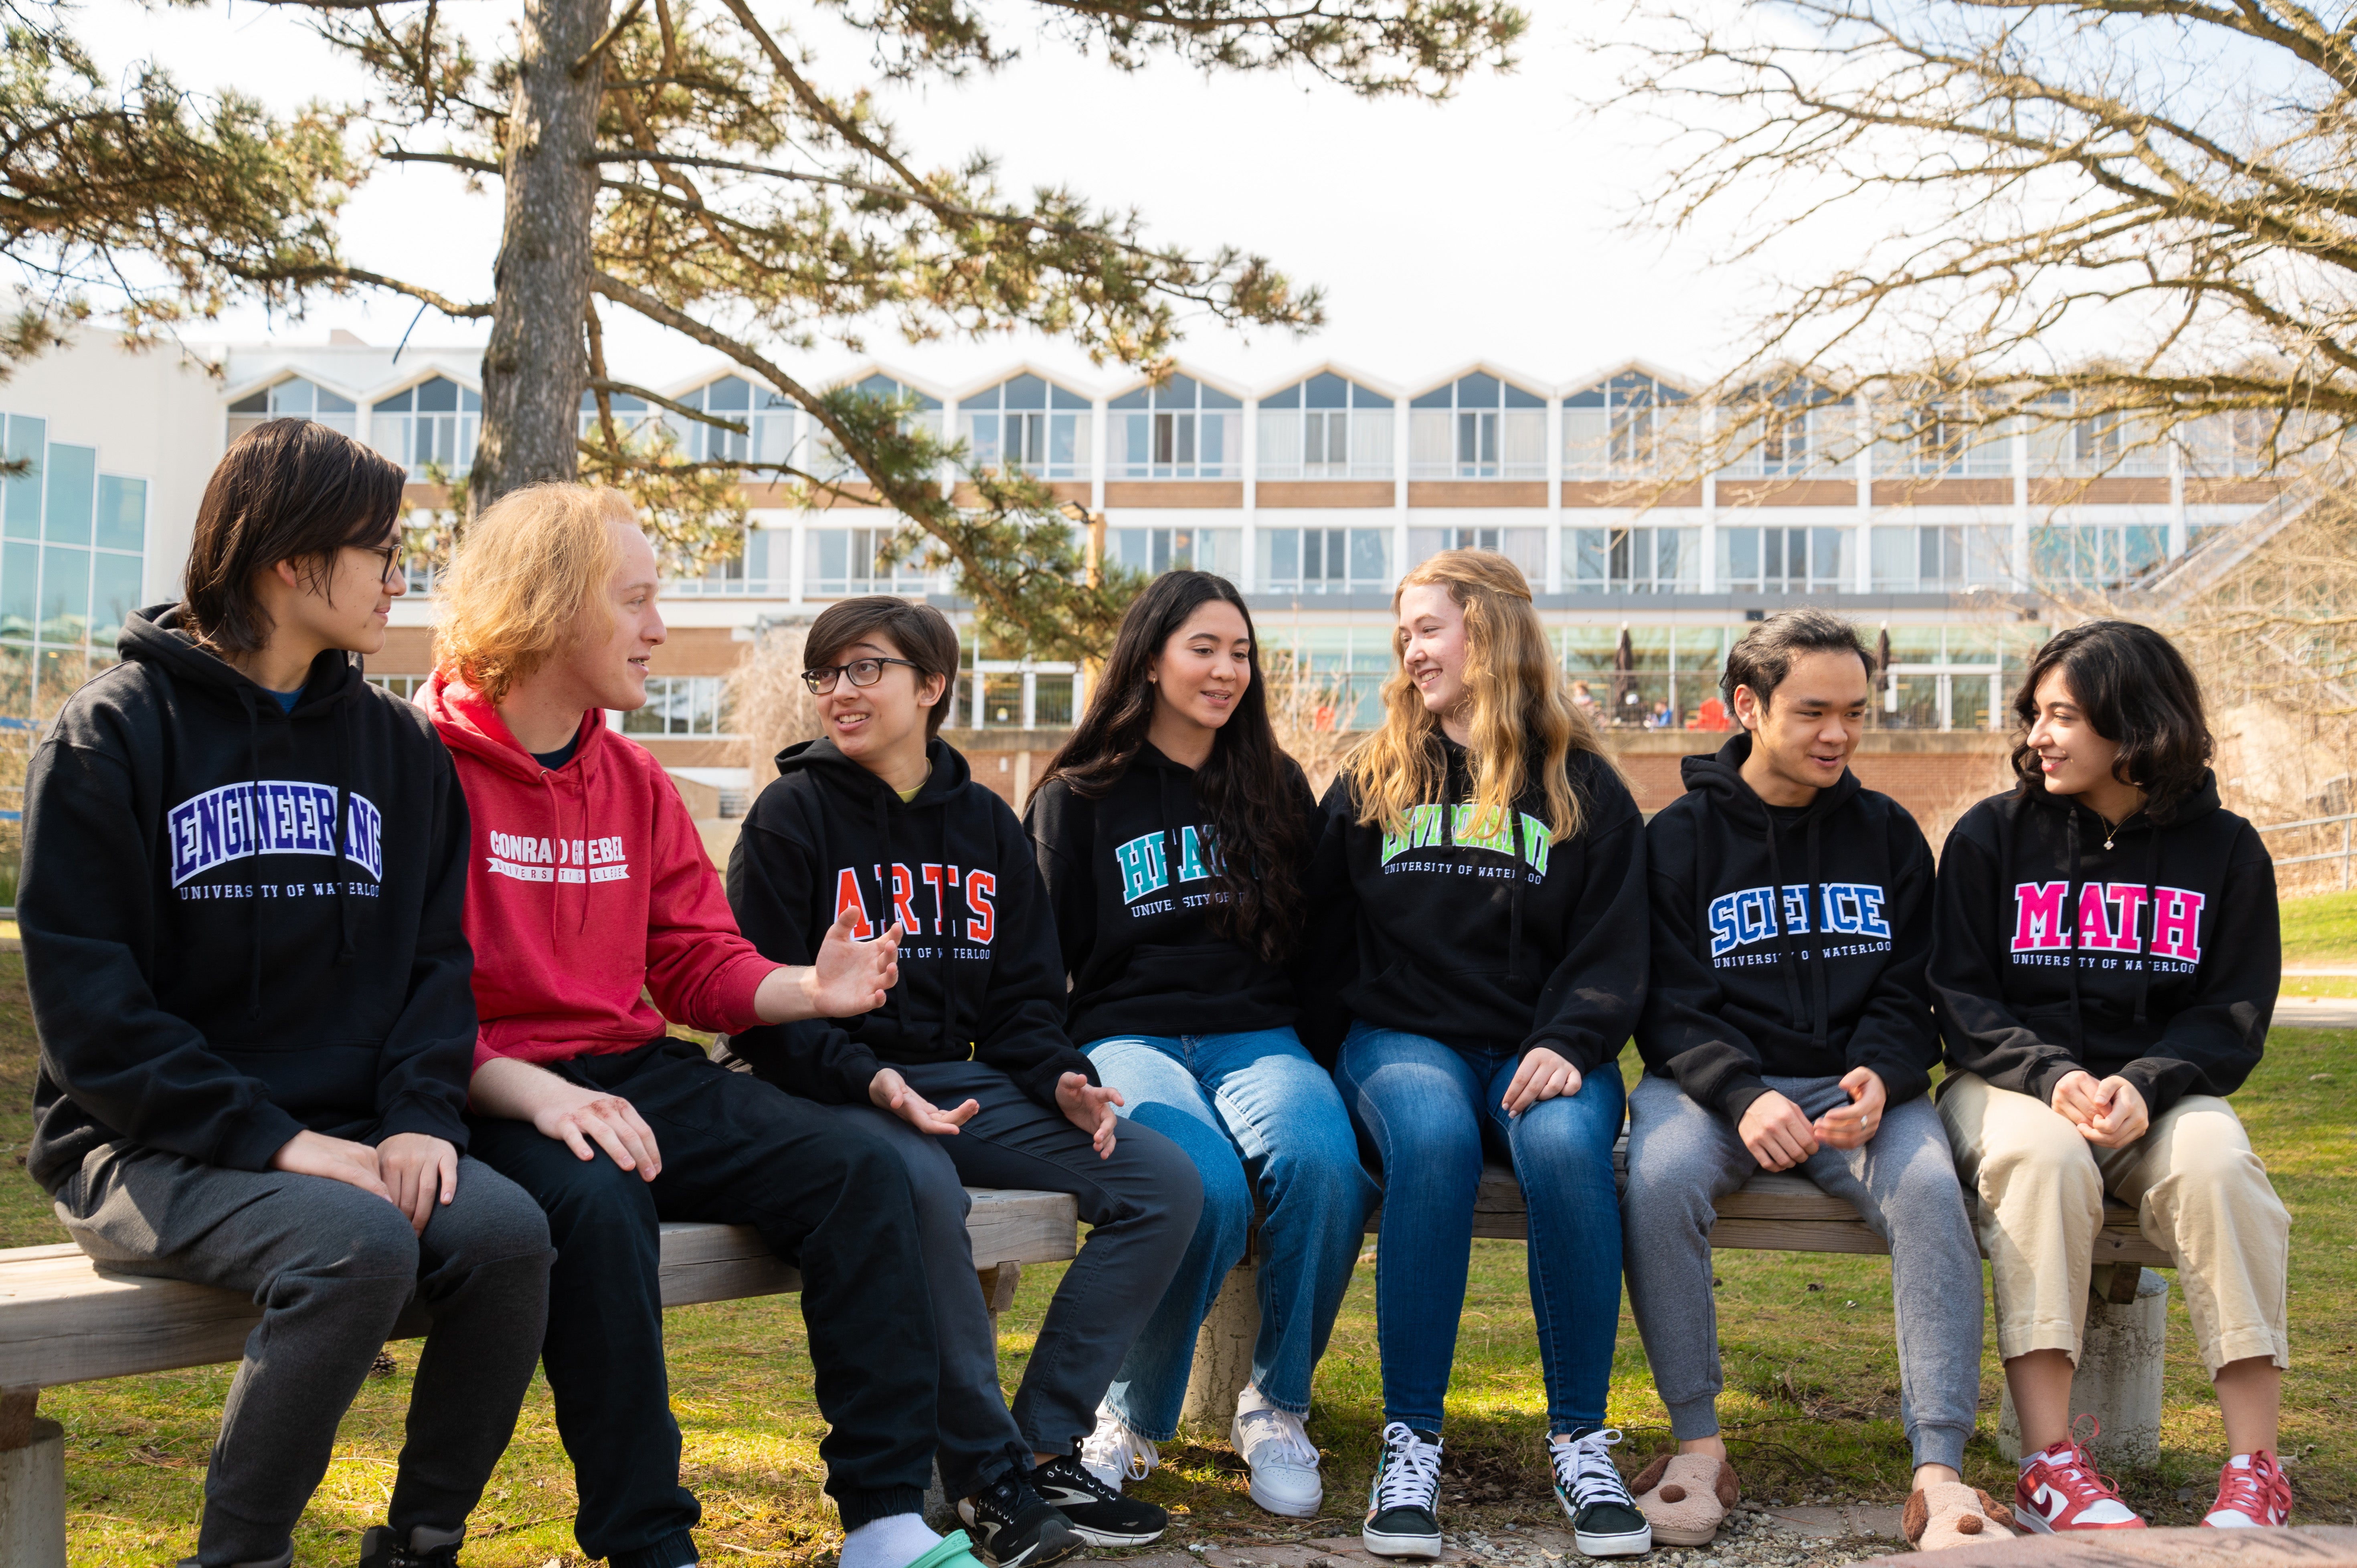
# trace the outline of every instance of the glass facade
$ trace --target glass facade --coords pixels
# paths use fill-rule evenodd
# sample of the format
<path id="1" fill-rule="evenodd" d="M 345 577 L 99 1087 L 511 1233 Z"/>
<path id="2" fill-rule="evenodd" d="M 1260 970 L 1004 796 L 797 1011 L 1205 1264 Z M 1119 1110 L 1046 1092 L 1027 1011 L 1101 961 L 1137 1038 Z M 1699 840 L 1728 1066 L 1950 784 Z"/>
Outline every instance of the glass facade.
<path id="1" fill-rule="evenodd" d="M 622 713 L 622 733 L 635 736 L 659 736 L 719 737 L 731 734 L 725 678 L 716 676 L 669 677 L 650 676 L 646 681 L 647 703 L 640 708 Z"/>
<path id="2" fill-rule="evenodd" d="M 1140 388 L 1110 401 L 1108 478 L 1119 479 L 1225 479 L 1242 477 L 1242 400 L 1187 376 L 1174 372 L 1163 384 Z"/>
<path id="3" fill-rule="evenodd" d="M 1547 476 L 1544 397 L 1485 372 L 1475 372 L 1412 399 L 1410 413 L 1411 478 L 1544 478 Z"/>
<path id="4" fill-rule="evenodd" d="M 413 480 L 427 480 L 435 468 L 454 478 L 469 471 L 479 433 L 481 408 L 480 392 L 437 375 L 372 404 L 370 413 L 371 445 L 404 467 Z"/>
<path id="5" fill-rule="evenodd" d="M 93 669 L 113 662 L 115 643 L 124 619 L 141 604 L 147 526 L 147 479 L 101 472 L 98 448 L 50 441 L 42 418 L 8 413 L 0 439 L 9 461 L 23 467 L 0 479 L 0 711 L 28 717 L 70 694 Z"/>
<path id="6" fill-rule="evenodd" d="M 1394 401 L 1331 372 L 1322 372 L 1259 400 L 1257 477 L 1264 479 L 1390 479 L 1394 478 Z"/>
<path id="7" fill-rule="evenodd" d="M 1564 472 L 1568 478 L 1638 478 L 1661 472 L 1666 460 L 1674 461 L 1673 446 L 1677 435 L 1693 434 L 1695 408 L 1686 392 L 1648 374 L 1631 371 L 1564 399 Z"/>
<path id="8" fill-rule="evenodd" d="M 1027 372 L 960 402 L 958 414 L 970 468 L 978 472 L 1007 467 L 1046 479 L 1075 479 L 1091 478 L 1092 413 L 1089 398 Z"/>

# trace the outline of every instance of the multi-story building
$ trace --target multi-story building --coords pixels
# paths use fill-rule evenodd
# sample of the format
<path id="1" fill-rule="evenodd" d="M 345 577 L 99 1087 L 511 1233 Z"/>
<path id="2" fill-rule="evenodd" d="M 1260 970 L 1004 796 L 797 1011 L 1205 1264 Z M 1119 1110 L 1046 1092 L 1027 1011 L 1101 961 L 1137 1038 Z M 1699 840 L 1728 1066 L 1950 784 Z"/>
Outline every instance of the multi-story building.
<path id="1" fill-rule="evenodd" d="M 1230 575 L 1245 592 L 1265 641 L 1332 682 L 1337 727 L 1368 723 L 1390 654 L 1389 595 L 1405 568 L 1445 547 L 1494 548 L 1523 566 L 1569 670 L 1622 729 L 1684 726 L 1714 688 L 1724 650 L 1748 621 L 1802 601 L 1827 605 L 1888 637 L 1892 663 L 1879 725 L 1910 734 L 1986 732 L 2001 725 L 2004 693 L 2038 639 L 2050 591 L 2126 585 L 2264 505 L 2279 491 L 2230 424 L 2185 442 L 2139 444 L 2134 429 L 2098 417 L 1967 439 L 1917 413 L 1906 446 L 1881 440 L 1858 405 L 1794 397 L 1736 443 L 1721 470 L 1672 486 L 1666 466 L 1713 422 L 1691 379 L 1641 362 L 1553 380 L 1483 361 L 1413 385 L 1333 363 L 1249 386 L 1183 366 L 1163 382 L 1082 380 L 1024 363 L 961 385 L 894 366 L 861 366 L 848 380 L 899 397 L 975 466 L 1015 465 L 1103 520 L 1108 556 L 1146 572 L 1191 565 Z M 300 414 L 367 441 L 410 468 L 416 505 L 436 504 L 436 477 L 465 473 L 479 434 L 478 349 L 264 343 L 204 350 L 225 369 L 218 379 L 168 351 L 133 357 L 93 332 L 0 385 L 8 473 L 0 502 L 0 671 L 12 713 L 30 713 L 108 650 L 128 607 L 172 596 L 198 494 L 225 442 L 258 420 Z M 853 593 L 928 595 L 962 619 L 952 579 L 922 563 L 894 564 L 892 516 L 845 505 L 795 510 L 779 486 L 754 482 L 745 548 L 727 566 L 671 585 L 652 703 L 619 722 L 682 775 L 733 793 L 749 782 L 721 689 L 759 625 L 804 615 Z M 845 467 L 788 399 L 718 364 L 658 392 L 746 425 L 741 435 L 616 398 L 619 419 L 668 421 L 691 456 L 789 459 L 823 474 Z M 1012 751 L 1017 791 L 1040 734 L 1067 725 L 1082 696 L 1073 665 L 970 656 L 953 725 L 977 746 Z M 426 674 L 432 583 L 421 571 L 374 674 L 404 691 Z"/>

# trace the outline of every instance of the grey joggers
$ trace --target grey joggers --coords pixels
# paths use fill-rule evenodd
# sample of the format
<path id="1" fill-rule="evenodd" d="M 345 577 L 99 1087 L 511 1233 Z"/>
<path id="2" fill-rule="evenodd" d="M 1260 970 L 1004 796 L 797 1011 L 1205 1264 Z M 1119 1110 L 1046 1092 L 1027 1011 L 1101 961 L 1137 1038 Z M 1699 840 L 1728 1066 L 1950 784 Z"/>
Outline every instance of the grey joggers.
<path id="1" fill-rule="evenodd" d="M 205 1505 L 195 1562 L 207 1567 L 281 1563 L 291 1551 L 291 1531 L 330 1461 L 337 1427 L 403 1310 L 414 1295 L 434 1319 L 416 1371 L 387 1520 L 403 1540 L 416 1527 L 462 1528 L 509 1439 L 540 1352 L 553 1253 L 544 1216 L 527 1194 L 487 1166 L 462 1156 L 453 1203 L 436 1208 L 422 1237 L 390 1201 L 327 1177 L 216 1167 L 154 1149 L 113 1144 L 92 1151 L 57 1193 L 57 1215 L 84 1251 L 111 1269 L 248 1292 L 264 1310 L 232 1382 L 205 1479 Z"/>
<path id="2" fill-rule="evenodd" d="M 1886 1108 L 1876 1135 L 1857 1150 L 1821 1149 L 1793 1172 L 1856 1205 L 1867 1225 L 1892 1245 L 1892 1281 L 1901 1384 L 1901 1417 L 1917 1463 L 1960 1467 L 1977 1407 L 1984 1306 L 1980 1262 L 1943 1124 L 1928 1095 Z M 1648 1073 L 1632 1092 L 1623 1227 L 1627 1283 L 1633 1313 L 1675 1436 L 1684 1441 L 1717 1432 L 1715 1401 L 1723 1387 L 1708 1239 L 1717 1202 L 1760 1171 L 1729 1120 L 1695 1103 L 1673 1079 Z M 1767 1078 L 1765 1082 L 1813 1118 L 1848 1101 L 1836 1078 Z"/>

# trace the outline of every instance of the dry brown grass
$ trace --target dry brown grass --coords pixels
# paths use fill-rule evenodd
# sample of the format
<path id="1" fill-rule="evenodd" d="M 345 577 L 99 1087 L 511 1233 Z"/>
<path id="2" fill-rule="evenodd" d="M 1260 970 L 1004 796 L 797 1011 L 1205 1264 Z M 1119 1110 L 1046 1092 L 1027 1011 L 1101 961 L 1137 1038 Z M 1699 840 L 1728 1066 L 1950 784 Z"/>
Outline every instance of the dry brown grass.
<path id="1" fill-rule="evenodd" d="M 726 694 L 735 727 L 743 736 L 742 756 L 755 791 L 772 777 L 773 758 L 788 746 L 822 735 L 814 701 L 799 677 L 804 665 L 807 623 L 800 620 L 768 627 L 758 633 L 754 649 L 727 678 Z"/>

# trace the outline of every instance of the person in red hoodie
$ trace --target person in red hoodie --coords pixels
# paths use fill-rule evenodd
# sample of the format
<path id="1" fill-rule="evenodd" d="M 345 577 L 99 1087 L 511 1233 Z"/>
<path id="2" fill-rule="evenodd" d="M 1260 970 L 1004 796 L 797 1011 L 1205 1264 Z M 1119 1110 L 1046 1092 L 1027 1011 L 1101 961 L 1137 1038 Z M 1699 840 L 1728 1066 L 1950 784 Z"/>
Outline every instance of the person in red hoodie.
<path id="1" fill-rule="evenodd" d="M 543 1359 L 578 1490 L 576 1536 L 585 1555 L 619 1568 L 682 1568 L 695 1562 L 696 1498 L 679 1484 L 681 1437 L 669 1406 L 662 1334 L 659 1221 L 750 1223 L 779 1255 L 798 1263 L 818 1402 L 832 1429 L 820 1446 L 846 1533 L 841 1568 L 972 1568 L 963 1531 L 942 1541 L 919 1518 L 936 1434 L 936 1346 L 906 1165 L 886 1139 L 752 1077 L 716 1066 L 698 1045 L 666 1036 L 666 1022 L 713 1032 L 872 1010 L 897 978 L 898 929 L 860 944 L 838 923 L 809 968 L 773 964 L 742 937 L 678 790 L 647 751 L 608 728 L 602 710 L 643 706 L 648 655 L 663 641 L 653 553 L 629 506 L 614 491 L 552 483 L 510 494 L 472 522 L 443 584 L 436 671 L 422 701 L 455 759 L 473 824 L 464 928 L 475 949 L 474 992 L 480 1022 L 470 1094 L 474 1154 L 541 1202 L 557 1251 Z"/>

